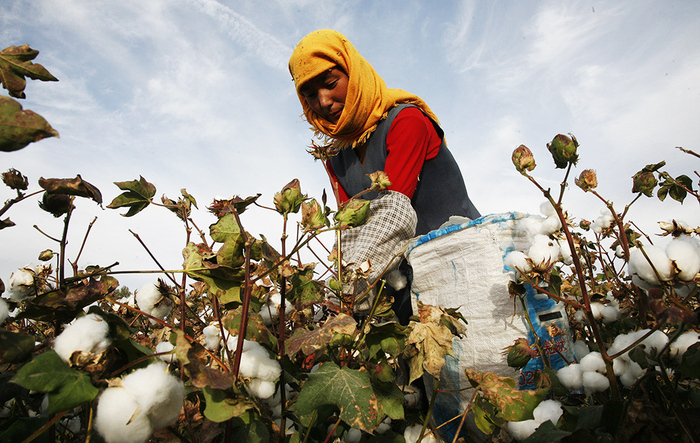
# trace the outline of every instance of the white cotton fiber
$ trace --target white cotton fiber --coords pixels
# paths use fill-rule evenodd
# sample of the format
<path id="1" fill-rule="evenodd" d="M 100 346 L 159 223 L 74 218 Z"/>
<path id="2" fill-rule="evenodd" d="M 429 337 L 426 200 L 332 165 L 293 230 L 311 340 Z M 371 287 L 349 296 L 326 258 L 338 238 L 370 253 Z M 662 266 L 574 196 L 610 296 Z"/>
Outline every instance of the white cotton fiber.
<path id="1" fill-rule="evenodd" d="M 164 298 L 158 289 L 159 281 L 144 284 L 136 293 L 135 298 L 137 304 L 140 310 L 152 316 L 162 320 L 171 312 L 172 307 L 168 300 Z"/>
<path id="2" fill-rule="evenodd" d="M 674 261 L 679 271 L 678 278 L 683 281 L 692 281 L 700 270 L 700 255 L 694 245 L 686 239 L 680 237 L 670 241 L 666 248 L 666 253 L 669 259 Z"/>
<path id="3" fill-rule="evenodd" d="M 533 243 L 530 247 L 527 254 L 532 261 L 535 267 L 540 267 L 555 263 L 558 259 L 560 253 L 558 243 L 547 236 L 539 234 L 533 238 Z"/>
<path id="4" fill-rule="evenodd" d="M 563 367 L 557 371 L 557 377 L 564 387 L 574 390 L 583 389 L 583 380 L 582 376 L 583 374 L 581 370 L 580 364 L 576 363 L 571 364 Z"/>
<path id="5" fill-rule="evenodd" d="M 532 269 L 531 263 L 527 261 L 527 256 L 523 252 L 514 250 L 509 252 L 505 257 L 504 264 L 509 268 L 516 272 L 516 275 L 529 273 Z"/>
<path id="6" fill-rule="evenodd" d="M 548 420 L 556 425 L 563 412 L 562 406 L 560 402 L 556 400 L 544 400 L 534 409 L 533 413 L 533 417 L 536 422 L 543 423 Z"/>
<path id="7" fill-rule="evenodd" d="M 362 435 L 362 431 L 360 429 L 356 428 L 350 428 L 344 437 L 344 442 L 347 443 L 359 443 L 361 439 Z"/>
<path id="8" fill-rule="evenodd" d="M 108 324 L 101 316 L 94 314 L 88 314 L 77 319 L 65 328 L 65 330 L 54 340 L 54 350 L 65 362 L 69 362 L 72 354 L 76 351 L 87 352 L 96 354 L 102 352 L 110 346 L 112 340 L 108 338 L 109 328 Z"/>
<path id="9" fill-rule="evenodd" d="M 9 308 L 7 302 L 3 299 L 0 298 L 0 325 L 2 325 L 9 316 Z"/>
<path id="10" fill-rule="evenodd" d="M 642 343 L 644 345 L 644 349 L 645 353 L 652 355 L 656 355 L 665 347 L 669 340 L 668 336 L 663 332 L 658 330 L 653 332 L 650 336 L 645 339 Z"/>
<path id="11" fill-rule="evenodd" d="M 517 440 L 520 441 L 524 440 L 532 434 L 542 424 L 535 421 L 534 419 L 515 422 L 507 422 L 507 429 L 511 436 Z"/>
<path id="12" fill-rule="evenodd" d="M 147 442 L 153 431 L 149 419 L 139 406 L 135 399 L 124 389 L 120 387 L 112 387 L 105 390 L 99 397 L 95 422 L 96 429 L 107 443 L 136 443 Z"/>
<path id="13" fill-rule="evenodd" d="M 583 372 L 593 372 L 606 373 L 606 367 L 601 355 L 600 352 L 595 351 L 590 353 L 584 357 L 580 360 L 581 370 Z"/>
<path id="14" fill-rule="evenodd" d="M 602 311 L 604 307 L 603 303 L 599 302 L 592 302 L 591 304 L 590 302 L 591 314 L 592 314 L 594 318 L 598 319 L 602 318 Z"/>
<path id="15" fill-rule="evenodd" d="M 556 211 L 549 200 L 547 200 L 542 203 L 541 204 L 539 208 L 541 213 L 542 214 L 546 217 L 552 216 L 556 216 Z"/>
<path id="16" fill-rule="evenodd" d="M 601 311 L 601 315 L 603 323 L 608 324 L 613 322 L 619 320 L 620 316 L 620 311 L 618 307 L 611 305 L 606 305 Z"/>
<path id="17" fill-rule="evenodd" d="M 560 249 L 560 254 L 562 262 L 567 265 L 572 265 L 573 261 L 572 253 L 567 240 L 563 239 L 557 241 Z"/>
<path id="18" fill-rule="evenodd" d="M 276 388 L 276 384 L 272 382 L 257 378 L 251 380 L 247 385 L 247 389 L 250 394 L 258 398 L 263 399 L 268 399 L 274 396 Z"/>
<path id="19" fill-rule="evenodd" d="M 671 344 L 670 351 L 670 355 L 676 359 L 677 361 L 681 361 L 683 356 L 689 347 L 700 341 L 700 335 L 698 332 L 690 330 L 682 334 Z"/>
<path id="20" fill-rule="evenodd" d="M 204 347 L 211 351 L 217 351 L 220 345 L 220 330 L 218 325 L 210 325 L 205 327 L 202 331 L 204 335 L 205 339 Z"/>
<path id="21" fill-rule="evenodd" d="M 631 387 L 644 373 L 644 369 L 637 363 L 628 359 L 628 364 L 625 371 L 620 375 L 620 380 L 624 387 Z"/>
<path id="22" fill-rule="evenodd" d="M 540 233 L 547 236 L 557 232 L 561 229 L 562 225 L 560 220 L 557 215 L 553 215 L 545 218 L 545 220 L 541 223 L 540 228 Z"/>
<path id="23" fill-rule="evenodd" d="M 160 343 L 156 346 L 155 351 L 157 353 L 170 352 L 174 350 L 174 346 L 168 341 L 165 341 Z M 174 353 L 169 354 L 160 356 L 160 359 L 167 363 L 171 363 L 176 359 Z"/>
<path id="24" fill-rule="evenodd" d="M 167 364 L 160 362 L 154 362 L 145 368 L 139 369 L 127 375 L 121 382 L 122 386 L 136 401 L 149 418 L 154 429 L 159 429 L 172 424 L 177 420 L 185 397 L 185 389 L 181 380 L 170 374 Z"/>
<path id="25" fill-rule="evenodd" d="M 583 372 L 583 384 L 586 395 L 590 395 L 596 392 L 602 392 L 608 389 L 610 385 L 608 378 L 604 375 L 600 373 L 596 372 Z"/>
<path id="26" fill-rule="evenodd" d="M 652 267 L 642 251 L 636 247 L 630 250 L 630 259 L 628 265 L 628 272 L 632 275 L 636 275 L 648 283 L 657 285 L 660 283 L 654 271 L 654 268 L 662 281 L 670 281 L 673 275 L 673 268 L 670 260 L 663 249 L 657 246 L 651 245 L 644 247 L 644 251 L 653 265 Z"/>
<path id="27" fill-rule="evenodd" d="M 18 269 L 11 274 L 8 283 L 8 294 L 9 298 L 15 301 L 22 301 L 30 297 L 35 294 L 34 281 L 34 277 L 32 272 L 26 269 Z"/>
<path id="28" fill-rule="evenodd" d="M 422 425 L 416 424 L 406 428 L 404 432 L 404 439 L 406 443 L 416 443 L 419 439 L 422 428 Z M 426 443 L 438 443 L 437 439 L 433 434 L 429 434 L 424 436 L 421 442 Z M 426 433 L 430 432 L 430 430 L 426 428 Z"/>
<path id="29" fill-rule="evenodd" d="M 582 340 L 578 340 L 574 342 L 574 353 L 576 357 L 577 357 L 579 361 L 584 357 L 590 353 L 590 351 L 586 342 Z"/>

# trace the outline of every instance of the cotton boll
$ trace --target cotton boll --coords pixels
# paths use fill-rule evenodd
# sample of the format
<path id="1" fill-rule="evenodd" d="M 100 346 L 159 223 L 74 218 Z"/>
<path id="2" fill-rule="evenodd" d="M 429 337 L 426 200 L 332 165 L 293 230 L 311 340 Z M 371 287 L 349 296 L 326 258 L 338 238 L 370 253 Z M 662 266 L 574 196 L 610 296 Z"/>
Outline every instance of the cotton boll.
<path id="1" fill-rule="evenodd" d="M 210 325 L 205 327 L 202 331 L 205 338 L 205 342 L 204 347 L 211 351 L 217 351 L 220 345 L 220 330 L 218 325 Z"/>
<path id="2" fill-rule="evenodd" d="M 267 399 L 272 397 L 275 393 L 276 384 L 272 382 L 259 379 L 252 379 L 247 385 L 247 389 L 250 394 L 258 398 L 263 399 Z"/>
<path id="3" fill-rule="evenodd" d="M 531 263 L 527 261 L 527 256 L 523 252 L 519 251 L 510 251 L 505 257 L 504 264 L 509 268 L 515 271 L 519 269 L 519 273 L 529 273 L 532 269 Z"/>
<path id="4" fill-rule="evenodd" d="M 406 276 L 398 269 L 396 269 L 386 275 L 387 284 L 397 291 L 399 291 L 405 288 L 408 282 Z"/>
<path id="5" fill-rule="evenodd" d="M 266 349 L 254 341 L 256 346 L 252 346 L 249 350 L 244 347 L 244 351 L 242 355 L 239 372 L 243 377 L 254 378 L 272 382 L 278 378 L 281 372 L 281 368 L 278 362 L 270 357 Z"/>
<path id="6" fill-rule="evenodd" d="M 549 235 L 559 231 L 562 226 L 560 219 L 557 215 L 547 216 L 540 226 L 540 234 L 548 236 Z"/>
<path id="7" fill-rule="evenodd" d="M 640 249 L 636 248 L 632 249 L 630 253 L 630 259 L 628 265 L 628 270 L 631 275 L 635 274 L 647 282 L 653 284 L 659 284 L 659 279 L 654 271 L 654 268 L 662 281 L 667 281 L 671 280 L 673 273 L 671 262 L 663 249 L 653 245 L 644 247 L 644 251 L 655 268 L 651 266 Z"/>
<path id="8" fill-rule="evenodd" d="M 6 301 L 0 298 L 0 325 L 2 325 L 9 316 L 9 307 Z"/>
<path id="9" fill-rule="evenodd" d="M 536 235 L 533 240 L 533 244 L 528 251 L 528 255 L 536 267 L 556 262 L 559 256 L 559 248 L 557 242 L 544 235 Z"/>
<path id="10" fill-rule="evenodd" d="M 640 365 L 633 361 L 629 361 L 628 367 L 626 371 L 620 376 L 620 380 L 623 385 L 628 388 L 634 385 L 634 384 L 644 373 L 644 369 Z"/>
<path id="11" fill-rule="evenodd" d="M 563 367 L 557 371 L 557 377 L 559 380 L 566 388 L 574 390 L 583 389 L 583 381 L 581 367 L 579 363 L 574 363 Z"/>
<path id="12" fill-rule="evenodd" d="M 606 373 L 606 367 L 604 362 L 600 353 L 596 351 L 590 353 L 581 359 L 580 363 L 582 372 L 591 372 Z"/>
<path id="13" fill-rule="evenodd" d="M 544 400 L 534 409 L 533 413 L 533 417 L 535 421 L 541 424 L 548 420 L 556 425 L 563 412 L 562 406 L 560 402 L 555 400 Z"/>
<path id="14" fill-rule="evenodd" d="M 158 288 L 160 282 L 156 282 L 145 283 L 136 293 L 135 298 L 137 304 L 140 310 L 152 316 L 162 320 L 171 312 L 172 308 L 169 299 L 163 297 Z"/>
<path id="15" fill-rule="evenodd" d="M 120 387 L 113 387 L 105 390 L 99 398 L 95 420 L 95 426 L 97 430 L 107 443 L 132 443 L 147 442 L 153 431 L 150 421 L 144 412 L 140 410 L 137 402 L 126 390 Z"/>
<path id="16" fill-rule="evenodd" d="M 680 362 L 683 356 L 689 347 L 700 341 L 700 333 L 691 330 L 686 332 L 679 336 L 676 340 L 672 342 L 670 349 L 670 355 Z"/>
<path id="17" fill-rule="evenodd" d="M 613 360 L 613 371 L 616 376 L 620 376 L 627 372 L 629 368 L 631 360 L 623 357 L 618 357 Z"/>
<path id="18" fill-rule="evenodd" d="M 573 262 L 573 257 L 567 239 L 563 239 L 558 241 L 560 252 L 561 261 L 567 265 L 571 265 Z"/>
<path id="19" fill-rule="evenodd" d="M 656 330 L 650 336 L 645 339 L 642 343 L 644 345 L 644 349 L 645 353 L 652 355 L 656 355 L 665 347 L 669 340 L 667 335 L 661 331 Z"/>
<path id="20" fill-rule="evenodd" d="M 507 429 L 511 436 L 517 440 L 520 441 L 524 440 L 532 434 L 534 433 L 541 423 L 538 423 L 534 420 L 523 420 L 525 421 L 513 422 L 507 422 Z"/>
<path id="21" fill-rule="evenodd" d="M 76 351 L 87 352 L 95 354 L 102 352 L 110 346 L 112 340 L 108 338 L 109 328 L 108 324 L 101 316 L 94 314 L 89 314 L 75 320 L 72 324 L 68 325 L 65 329 L 54 341 L 54 350 L 65 362 L 69 362 L 72 354 Z"/>
<path id="22" fill-rule="evenodd" d="M 172 424 L 177 420 L 185 397 L 185 390 L 182 381 L 170 374 L 166 364 L 159 362 L 155 362 L 144 368 L 136 370 L 125 377 L 121 382 L 122 386 L 136 401 L 149 418 L 154 429 L 159 429 Z"/>
<path id="23" fill-rule="evenodd" d="M 582 377 L 583 379 L 583 384 L 586 395 L 590 395 L 596 392 L 602 392 L 608 389 L 610 385 L 608 378 L 604 375 L 600 373 L 596 372 L 584 372 Z"/>
<path id="24" fill-rule="evenodd" d="M 422 425 L 416 424 L 406 428 L 404 432 L 404 439 L 406 443 L 416 443 L 419 439 L 422 428 Z M 429 434 L 423 436 L 422 442 L 427 443 L 438 443 L 437 439 L 433 434 Z M 426 433 L 430 433 L 430 430 L 426 428 Z"/>
<path id="25" fill-rule="evenodd" d="M 591 312 L 594 318 L 598 319 L 602 318 L 602 310 L 604 309 L 604 305 L 602 303 L 598 302 L 593 302 L 591 303 L 590 304 Z"/>
<path id="26" fill-rule="evenodd" d="M 579 310 L 574 313 L 574 320 L 575 320 L 580 323 L 585 323 L 586 321 L 586 317 L 584 312 L 582 311 L 584 310 Z"/>
<path id="27" fill-rule="evenodd" d="M 420 390 L 414 388 L 409 385 L 409 386 L 404 387 L 403 391 L 404 393 L 404 406 L 409 409 L 416 408 L 420 404 L 421 394 Z"/>
<path id="28" fill-rule="evenodd" d="M 379 425 L 376 429 L 375 433 L 380 435 L 385 433 L 391 429 L 391 425 L 392 421 L 390 417 L 386 417 Z"/>
<path id="29" fill-rule="evenodd" d="M 677 275 L 680 280 L 685 281 L 692 281 L 700 270 L 700 255 L 694 246 L 688 241 L 678 238 L 677 238 L 668 243 L 666 249 L 666 253 L 669 259 L 674 261 L 679 271 Z"/>
<path id="30" fill-rule="evenodd" d="M 174 346 L 168 341 L 165 341 L 160 343 L 156 346 L 155 351 L 157 353 L 170 352 L 174 350 Z M 167 363 L 172 363 L 176 359 L 174 354 L 173 353 L 169 354 L 160 356 L 160 359 Z"/>
<path id="31" fill-rule="evenodd" d="M 621 334 L 616 337 L 608 351 L 610 355 L 618 353 L 624 349 L 630 346 L 650 330 L 646 329 L 626 334 Z M 627 357 L 627 351 L 623 356 Z"/>
<path id="32" fill-rule="evenodd" d="M 19 269 L 10 274 L 8 293 L 9 298 L 15 301 L 22 301 L 34 295 L 35 294 L 34 279 L 34 275 L 29 269 Z"/>
<path id="33" fill-rule="evenodd" d="M 618 320 L 620 317 L 620 312 L 619 308 L 611 305 L 606 305 L 601 311 L 601 316 L 604 324 L 608 324 Z"/>
<path id="34" fill-rule="evenodd" d="M 581 359 L 590 353 L 590 351 L 586 342 L 582 340 L 578 340 L 574 342 L 574 353 L 579 360 Z M 580 312 L 582 311 L 577 311 Z"/>
<path id="35" fill-rule="evenodd" d="M 354 428 L 350 428 L 352 429 L 349 429 L 344 438 L 344 442 L 347 443 L 358 443 L 361 439 L 362 435 L 362 431 L 360 429 Z"/>

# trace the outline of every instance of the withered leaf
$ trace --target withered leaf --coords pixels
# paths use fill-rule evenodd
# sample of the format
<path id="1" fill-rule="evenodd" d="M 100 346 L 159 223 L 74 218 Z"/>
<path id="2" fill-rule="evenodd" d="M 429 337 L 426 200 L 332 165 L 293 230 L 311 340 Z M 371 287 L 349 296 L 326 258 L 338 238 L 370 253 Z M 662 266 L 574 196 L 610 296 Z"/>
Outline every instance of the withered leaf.
<path id="1" fill-rule="evenodd" d="M 300 329 L 296 330 L 289 339 L 285 342 L 287 355 L 292 356 L 301 351 L 307 356 L 326 346 L 331 340 L 335 334 L 353 335 L 357 328 L 357 324 L 353 317 L 341 313 L 327 321 L 324 325 L 311 331 Z"/>
<path id="2" fill-rule="evenodd" d="M 20 46 L 11 46 L 0 51 L 0 81 L 4 88 L 8 90 L 10 96 L 17 98 L 25 98 L 26 77 L 36 80 L 47 81 L 59 81 L 49 71 L 40 64 L 36 64 L 31 62 L 39 53 L 39 51 L 31 49 L 28 44 Z"/>
<path id="3" fill-rule="evenodd" d="M 99 204 L 102 204 L 102 198 L 101 193 L 98 188 L 88 182 L 83 180 L 79 174 L 74 179 L 60 179 L 56 178 L 44 179 L 42 176 L 39 180 L 39 185 L 50 194 L 60 194 L 73 195 L 82 197 L 91 198 Z"/>
<path id="4" fill-rule="evenodd" d="M 497 410 L 501 413 L 504 419 L 508 421 L 520 421 L 533 418 L 532 412 L 535 408 L 545 397 L 549 390 L 548 388 L 533 390 L 518 390 L 515 386 L 515 379 L 508 377 L 501 377 L 493 373 L 487 372 L 482 372 L 466 369 L 465 373 L 472 386 L 479 389 L 483 395 L 484 399 L 495 406 Z"/>

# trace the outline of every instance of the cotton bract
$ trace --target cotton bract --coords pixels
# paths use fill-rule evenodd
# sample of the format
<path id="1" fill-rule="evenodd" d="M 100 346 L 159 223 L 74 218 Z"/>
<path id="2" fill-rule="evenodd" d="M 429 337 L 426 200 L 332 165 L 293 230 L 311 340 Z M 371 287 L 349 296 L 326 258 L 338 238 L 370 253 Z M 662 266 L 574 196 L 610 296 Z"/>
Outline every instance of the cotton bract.
<path id="1" fill-rule="evenodd" d="M 88 314 L 77 319 L 65 328 L 65 330 L 54 340 L 54 350 L 65 362 L 69 362 L 72 354 L 77 351 L 89 353 L 97 354 L 107 349 L 111 345 L 111 340 L 108 336 L 109 332 L 109 325 L 103 318 L 96 314 Z"/>

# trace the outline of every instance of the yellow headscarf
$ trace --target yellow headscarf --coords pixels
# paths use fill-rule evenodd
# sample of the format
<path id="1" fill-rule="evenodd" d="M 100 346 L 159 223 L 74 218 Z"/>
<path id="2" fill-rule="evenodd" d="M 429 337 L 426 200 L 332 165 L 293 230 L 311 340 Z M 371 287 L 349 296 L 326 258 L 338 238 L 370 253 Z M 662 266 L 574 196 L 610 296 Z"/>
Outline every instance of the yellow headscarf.
<path id="1" fill-rule="evenodd" d="M 312 32 L 302 39 L 293 51 L 289 63 L 289 69 L 295 83 L 296 90 L 306 118 L 316 130 L 317 135 L 324 134 L 341 147 L 354 147 L 365 142 L 382 119 L 386 117 L 388 110 L 400 103 L 409 103 L 417 106 L 437 123 L 438 119 L 422 99 L 401 89 L 390 89 L 369 63 L 341 33 L 327 29 Z M 309 80 L 336 66 L 340 66 L 349 76 L 348 89 L 344 108 L 337 124 L 331 123 L 312 111 L 299 91 L 302 85 Z"/>

